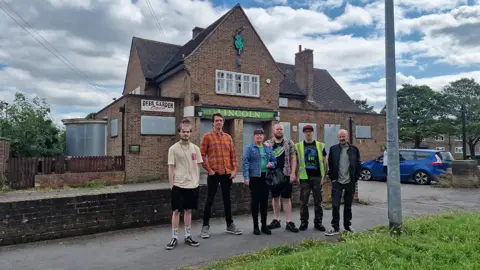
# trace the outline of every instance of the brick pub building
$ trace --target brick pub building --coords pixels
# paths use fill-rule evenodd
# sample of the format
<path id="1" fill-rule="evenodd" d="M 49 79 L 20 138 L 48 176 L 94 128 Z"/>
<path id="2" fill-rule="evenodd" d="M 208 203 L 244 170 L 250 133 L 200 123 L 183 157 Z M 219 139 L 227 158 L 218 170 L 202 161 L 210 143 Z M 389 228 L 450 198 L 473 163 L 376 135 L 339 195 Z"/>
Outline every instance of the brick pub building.
<path id="1" fill-rule="evenodd" d="M 385 144 L 385 116 L 380 114 L 366 114 L 359 109 L 327 70 L 314 68 L 313 50 L 299 48 L 298 53 L 292 52 L 292 64 L 276 63 L 240 5 L 237 5 L 205 29 L 197 27 L 192 30 L 192 39 L 182 46 L 133 37 L 123 95 L 96 114 L 95 119 L 108 119 L 107 155 L 125 155 L 126 169 L 126 182 L 140 182 L 158 179 L 167 182 L 167 148 L 177 141 L 176 126 L 183 117 L 189 118 L 194 125 L 193 142 L 199 145 L 201 136 L 212 129 L 211 116 L 214 112 L 221 112 L 226 118 L 224 130 L 233 137 L 239 161 L 244 146 L 252 142 L 254 129 L 262 126 L 270 137 L 272 125 L 278 122 L 284 123 L 286 136 L 297 142 L 303 139 L 302 126 L 309 124 L 315 126 L 315 138 L 324 142 L 328 148 L 337 142 L 337 133 L 340 128 L 351 128 L 353 141 L 360 149 L 363 160 L 374 157 L 381 153 L 381 146 Z"/>

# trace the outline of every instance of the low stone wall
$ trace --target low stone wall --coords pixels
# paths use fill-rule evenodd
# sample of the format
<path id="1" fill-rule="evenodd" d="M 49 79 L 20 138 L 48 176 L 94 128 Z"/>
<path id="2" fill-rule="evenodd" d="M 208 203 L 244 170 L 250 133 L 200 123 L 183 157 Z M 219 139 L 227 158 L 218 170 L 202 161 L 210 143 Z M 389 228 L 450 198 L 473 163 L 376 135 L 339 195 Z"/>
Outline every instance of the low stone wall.
<path id="1" fill-rule="evenodd" d="M 123 184 L 125 180 L 125 171 L 112 171 L 110 172 L 96 172 L 74 173 L 52 174 L 41 174 L 35 176 L 35 187 L 38 188 L 63 187 L 64 186 L 74 186 L 85 185 L 92 182 L 99 182 L 107 184 Z"/>
<path id="2" fill-rule="evenodd" d="M 169 224 L 171 218 L 170 189 L 154 189 L 138 191 L 76 196 L 61 198 L 54 198 L 0 203 L 0 215 L 2 219 L 0 226 L 0 245 L 6 245 L 75 236 L 155 224 Z M 250 192 L 248 187 L 242 183 L 233 183 L 231 192 L 232 200 L 232 211 L 233 215 L 245 214 L 250 212 Z M 219 188 L 212 211 L 212 217 L 219 217 L 224 216 L 223 202 Z M 193 212 L 193 220 L 202 218 L 202 211 L 207 193 L 207 186 L 200 186 L 199 211 Z M 293 206 L 299 206 L 299 188 L 294 186 Z"/>
<path id="3" fill-rule="evenodd" d="M 480 188 L 480 166 L 478 166 L 476 160 L 455 160 L 452 164 L 452 169 L 439 177 L 439 186 L 449 187 L 468 188 Z"/>

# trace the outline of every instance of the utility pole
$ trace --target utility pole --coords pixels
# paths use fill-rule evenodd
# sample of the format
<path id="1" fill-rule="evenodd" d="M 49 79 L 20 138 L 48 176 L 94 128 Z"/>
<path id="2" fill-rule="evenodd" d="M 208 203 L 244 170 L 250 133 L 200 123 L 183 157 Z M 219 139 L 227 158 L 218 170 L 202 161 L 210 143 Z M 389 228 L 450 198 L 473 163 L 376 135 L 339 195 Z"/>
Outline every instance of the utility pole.
<path id="1" fill-rule="evenodd" d="M 467 158 L 466 139 L 467 141 L 466 128 L 466 108 L 465 104 L 462 104 L 461 109 L 462 116 L 461 114 L 462 120 L 462 144 L 463 160 L 466 160 Z M 473 155 L 475 155 L 471 153 L 471 157 Z"/>
<path id="2" fill-rule="evenodd" d="M 394 0 L 385 0 L 385 38 L 386 60 L 386 114 L 387 132 L 386 136 L 387 140 L 387 150 L 388 162 L 387 160 L 388 176 L 387 184 L 388 192 L 388 208 L 389 228 L 391 233 L 399 236 L 401 232 L 402 218 L 401 186 L 400 179 L 399 149 L 398 134 L 398 120 L 397 103 L 396 80 L 395 47 L 394 12 Z"/>

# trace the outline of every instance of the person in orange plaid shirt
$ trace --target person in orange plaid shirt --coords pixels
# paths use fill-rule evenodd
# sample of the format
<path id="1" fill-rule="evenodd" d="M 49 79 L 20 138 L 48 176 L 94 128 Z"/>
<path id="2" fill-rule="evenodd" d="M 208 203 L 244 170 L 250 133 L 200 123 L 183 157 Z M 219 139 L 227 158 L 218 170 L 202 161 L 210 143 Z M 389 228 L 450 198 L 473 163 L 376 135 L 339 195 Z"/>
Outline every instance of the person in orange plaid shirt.
<path id="1" fill-rule="evenodd" d="M 201 234 L 202 239 L 209 238 L 209 231 L 210 227 L 209 222 L 212 207 L 219 183 L 221 188 L 224 205 L 225 217 L 227 227 L 226 232 L 236 235 L 241 235 L 243 232 L 234 225 L 231 210 L 231 198 L 230 194 L 232 184 L 237 172 L 238 168 L 234 145 L 231 136 L 223 131 L 224 122 L 224 118 L 219 112 L 212 115 L 213 126 L 213 130 L 205 134 L 202 138 L 200 149 L 203 161 L 202 167 L 208 172 L 207 183 L 208 192 L 205 204 L 203 218 L 203 224 Z"/>

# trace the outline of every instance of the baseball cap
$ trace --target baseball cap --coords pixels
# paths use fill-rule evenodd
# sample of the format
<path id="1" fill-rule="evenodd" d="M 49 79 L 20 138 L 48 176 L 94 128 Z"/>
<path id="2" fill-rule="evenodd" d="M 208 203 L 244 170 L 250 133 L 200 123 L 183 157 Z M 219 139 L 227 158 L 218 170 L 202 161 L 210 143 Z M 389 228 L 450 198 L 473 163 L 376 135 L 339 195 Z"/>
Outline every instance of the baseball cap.
<path id="1" fill-rule="evenodd" d="M 313 133 L 314 129 L 311 125 L 307 125 L 303 127 L 303 132 L 310 131 L 312 131 Z"/>
<path id="2" fill-rule="evenodd" d="M 254 135 L 264 134 L 264 130 L 261 128 L 256 129 L 254 131 Z"/>

